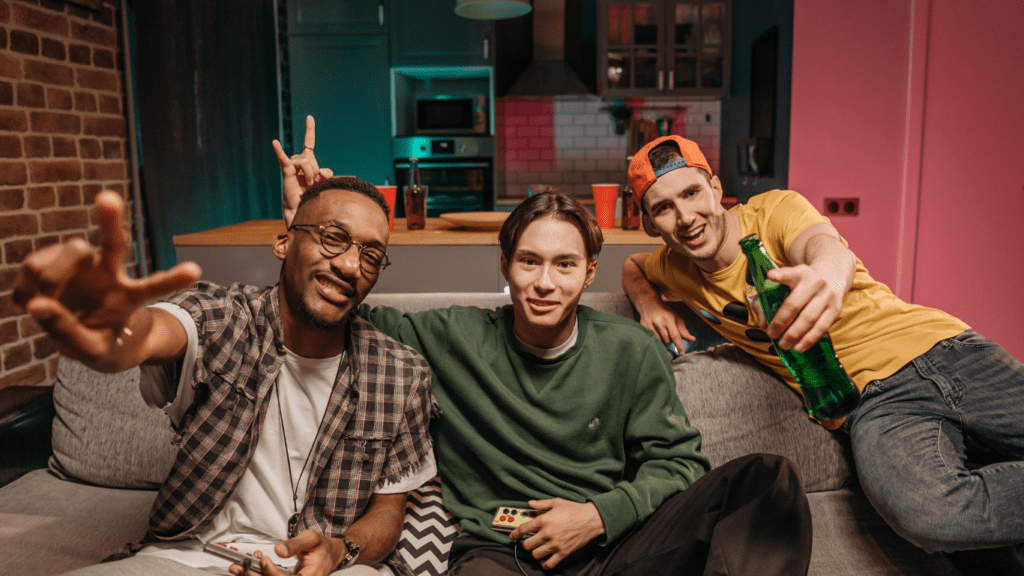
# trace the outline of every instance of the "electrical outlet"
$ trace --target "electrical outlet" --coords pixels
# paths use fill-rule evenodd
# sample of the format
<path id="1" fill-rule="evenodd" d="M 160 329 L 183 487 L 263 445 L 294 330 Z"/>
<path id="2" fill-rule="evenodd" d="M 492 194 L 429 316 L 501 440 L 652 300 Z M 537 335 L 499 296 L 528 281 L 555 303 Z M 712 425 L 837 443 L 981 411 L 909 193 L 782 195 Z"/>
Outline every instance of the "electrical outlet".
<path id="1" fill-rule="evenodd" d="M 859 211 L 859 198 L 825 198 L 824 203 L 825 210 L 824 212 L 826 216 L 857 216 Z"/>

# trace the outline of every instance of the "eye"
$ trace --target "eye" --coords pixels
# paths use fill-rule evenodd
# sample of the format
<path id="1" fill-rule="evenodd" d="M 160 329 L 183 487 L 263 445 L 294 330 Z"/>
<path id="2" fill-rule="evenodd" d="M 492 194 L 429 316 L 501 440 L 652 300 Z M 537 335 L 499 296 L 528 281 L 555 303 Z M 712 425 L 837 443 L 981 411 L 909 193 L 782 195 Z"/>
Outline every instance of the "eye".
<path id="1" fill-rule="evenodd" d="M 361 259 L 363 263 L 373 267 L 378 267 L 385 257 L 384 253 L 378 249 L 374 248 L 365 248 L 365 246 L 361 252 Z"/>
<path id="2" fill-rule="evenodd" d="M 576 263 L 575 262 L 570 260 L 565 260 L 567 261 L 562 261 L 557 264 L 561 268 L 567 269 L 575 267 Z"/>
<path id="3" fill-rule="evenodd" d="M 321 236 L 324 243 L 330 246 L 346 246 L 350 241 L 349 236 L 343 232 L 335 230 L 326 229 L 321 232 Z"/>

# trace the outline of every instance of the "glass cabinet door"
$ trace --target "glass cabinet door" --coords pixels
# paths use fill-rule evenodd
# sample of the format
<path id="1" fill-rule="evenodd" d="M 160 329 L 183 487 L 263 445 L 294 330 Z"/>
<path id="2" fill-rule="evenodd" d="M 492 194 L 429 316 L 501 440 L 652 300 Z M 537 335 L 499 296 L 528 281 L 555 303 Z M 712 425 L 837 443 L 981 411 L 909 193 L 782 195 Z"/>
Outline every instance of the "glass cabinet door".
<path id="1" fill-rule="evenodd" d="M 720 88 L 724 86 L 726 69 L 724 57 L 724 47 L 727 40 L 726 35 L 727 26 L 725 20 L 728 15 L 725 4 L 721 2 L 706 2 L 701 5 L 701 28 L 700 83 L 702 88 Z"/>
<path id="2" fill-rule="evenodd" d="M 699 6 L 698 2 L 670 2 L 669 9 L 669 19 L 670 25 L 669 36 L 670 54 L 668 90 L 685 89 L 698 88 L 697 78 L 699 45 L 699 24 L 698 20 Z"/>
<path id="3" fill-rule="evenodd" d="M 607 4 L 605 15 L 607 24 L 605 32 L 607 65 L 605 70 L 599 71 L 603 75 L 608 91 L 615 92 L 637 94 L 647 93 L 658 94 L 664 89 L 665 76 L 662 68 L 660 47 L 663 43 L 663 25 L 661 14 L 663 8 L 661 2 L 616 2 Z"/>

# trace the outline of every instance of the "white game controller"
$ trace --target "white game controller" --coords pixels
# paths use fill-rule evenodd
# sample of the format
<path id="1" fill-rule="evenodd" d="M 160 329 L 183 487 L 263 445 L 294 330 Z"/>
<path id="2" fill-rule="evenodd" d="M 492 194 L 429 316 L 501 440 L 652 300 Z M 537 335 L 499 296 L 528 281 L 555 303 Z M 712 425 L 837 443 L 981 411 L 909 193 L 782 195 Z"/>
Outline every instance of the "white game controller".
<path id="1" fill-rule="evenodd" d="M 500 507 L 496 512 L 493 520 L 490 527 L 497 532 L 510 533 L 519 526 L 532 520 L 547 511 L 527 508 L 504 507 Z"/>
<path id="2" fill-rule="evenodd" d="M 251 554 L 241 552 L 231 548 L 226 543 L 216 543 L 210 542 L 204 545 L 204 550 L 230 560 L 234 563 L 245 567 L 250 571 L 262 574 L 260 559 Z M 290 569 L 279 565 L 275 565 L 285 574 L 292 574 Z"/>

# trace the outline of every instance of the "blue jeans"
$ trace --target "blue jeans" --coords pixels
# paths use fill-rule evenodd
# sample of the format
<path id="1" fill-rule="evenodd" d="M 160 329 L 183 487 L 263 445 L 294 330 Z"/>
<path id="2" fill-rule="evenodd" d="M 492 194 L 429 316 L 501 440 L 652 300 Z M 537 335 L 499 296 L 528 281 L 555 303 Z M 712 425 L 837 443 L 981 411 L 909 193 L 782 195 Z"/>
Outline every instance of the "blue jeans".
<path id="1" fill-rule="evenodd" d="M 969 550 L 1013 545 L 1024 542 L 1024 455 L 1024 365 L 998 345 L 970 330 L 941 342 L 890 377 L 872 382 L 864 389 L 862 402 L 848 420 L 854 456 L 863 489 L 877 511 L 900 535 L 928 552 Z M 1013 460 L 970 470 L 966 467 L 964 435 Z"/>

